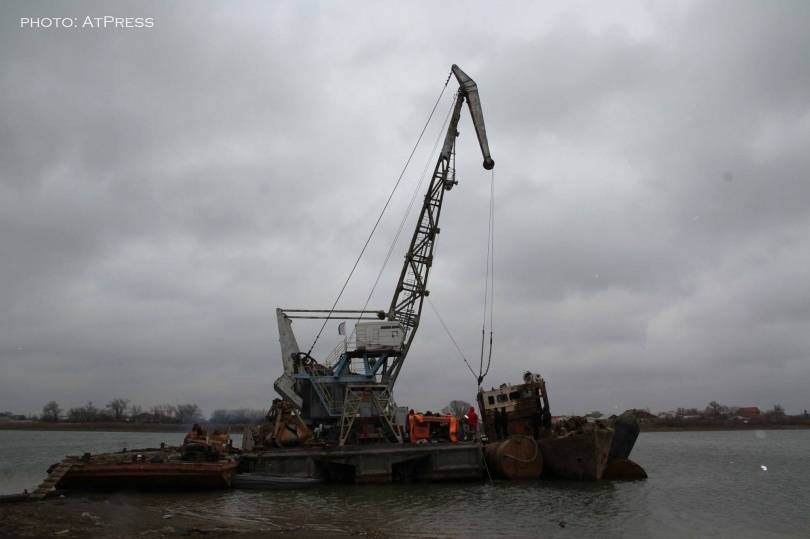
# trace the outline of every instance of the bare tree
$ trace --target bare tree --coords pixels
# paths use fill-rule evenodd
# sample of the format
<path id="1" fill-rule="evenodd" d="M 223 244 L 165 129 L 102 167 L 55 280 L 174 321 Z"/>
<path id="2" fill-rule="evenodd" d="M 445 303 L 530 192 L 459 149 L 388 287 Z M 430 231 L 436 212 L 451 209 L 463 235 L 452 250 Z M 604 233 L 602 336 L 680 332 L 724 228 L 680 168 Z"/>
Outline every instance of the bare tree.
<path id="1" fill-rule="evenodd" d="M 706 411 L 708 415 L 715 417 L 719 417 L 724 407 L 716 401 L 711 401 L 708 405 Z"/>
<path id="2" fill-rule="evenodd" d="M 471 404 L 465 401 L 457 400 L 452 400 L 447 407 L 442 408 L 442 413 L 450 415 L 454 415 L 456 418 L 461 419 L 466 415 L 468 411 L 472 406 Z"/>
<path id="3" fill-rule="evenodd" d="M 59 417 L 61 413 L 61 409 L 59 405 L 55 400 L 51 400 L 43 407 L 42 412 L 42 420 L 45 421 L 55 422 L 59 420 Z"/>
<path id="4" fill-rule="evenodd" d="M 72 408 L 68 411 L 68 419 L 73 422 L 91 422 L 99 420 L 99 413 L 97 408 L 93 405 L 92 401 L 89 401 L 83 406 Z"/>
<path id="5" fill-rule="evenodd" d="M 784 407 L 780 404 L 775 404 L 772 409 L 767 412 L 767 414 L 773 417 L 784 417 L 785 415 L 785 411 Z"/>
<path id="6" fill-rule="evenodd" d="M 166 423 L 175 422 L 177 415 L 177 410 L 175 406 L 166 404 L 153 406 L 151 407 L 150 411 L 155 421 L 161 423 Z"/>
<path id="7" fill-rule="evenodd" d="M 203 419 L 202 411 L 197 404 L 180 404 L 175 407 L 178 421 L 181 423 L 190 423 L 199 421 Z"/>
<path id="8" fill-rule="evenodd" d="M 231 410 L 221 409 L 216 410 L 212 413 L 209 422 L 217 424 L 247 424 L 258 423 L 262 421 L 267 413 L 263 410 L 242 408 L 243 409 L 235 409 Z"/>
<path id="9" fill-rule="evenodd" d="M 117 398 L 110 401 L 107 406 L 112 413 L 115 420 L 120 422 L 124 417 L 125 413 L 129 403 L 128 399 Z"/>

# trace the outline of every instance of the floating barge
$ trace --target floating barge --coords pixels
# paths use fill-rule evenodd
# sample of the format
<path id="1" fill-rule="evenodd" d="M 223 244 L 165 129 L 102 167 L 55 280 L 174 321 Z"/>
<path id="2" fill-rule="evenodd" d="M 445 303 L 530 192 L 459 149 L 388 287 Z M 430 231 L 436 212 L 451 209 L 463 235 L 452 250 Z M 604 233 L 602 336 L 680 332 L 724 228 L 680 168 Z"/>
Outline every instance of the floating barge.
<path id="1" fill-rule="evenodd" d="M 181 489 L 185 490 L 230 488 L 233 475 L 237 472 L 238 462 L 232 458 L 216 462 L 185 462 L 179 461 L 157 462 L 144 461 L 140 462 L 124 461 L 115 458 L 115 454 L 95 455 L 85 463 L 78 458 L 67 459 L 61 463 L 69 465 L 69 469 L 54 485 L 54 489 L 97 489 L 101 490 L 124 489 L 163 490 Z"/>
<path id="2" fill-rule="evenodd" d="M 153 490 L 188 490 L 229 488 L 238 467 L 238 459 L 227 456 L 204 460 L 183 460 L 182 448 L 146 449 L 78 456 L 69 456 L 49 469 L 47 479 L 32 493 L 33 497 L 43 497 L 55 490 L 73 489 L 82 490 L 105 490 L 128 489 Z"/>
<path id="3" fill-rule="evenodd" d="M 57 490 L 71 489 L 82 490 L 107 490 L 128 489 L 151 490 L 189 490 L 230 488 L 239 463 L 228 434 L 218 432 L 208 433 L 196 423 L 181 447 L 169 447 L 162 443 L 160 448 L 125 450 L 119 452 L 94 454 L 86 453 L 81 456 L 69 456 L 48 468 L 48 476 L 33 493 L 24 495 L 24 499 L 42 499 Z"/>

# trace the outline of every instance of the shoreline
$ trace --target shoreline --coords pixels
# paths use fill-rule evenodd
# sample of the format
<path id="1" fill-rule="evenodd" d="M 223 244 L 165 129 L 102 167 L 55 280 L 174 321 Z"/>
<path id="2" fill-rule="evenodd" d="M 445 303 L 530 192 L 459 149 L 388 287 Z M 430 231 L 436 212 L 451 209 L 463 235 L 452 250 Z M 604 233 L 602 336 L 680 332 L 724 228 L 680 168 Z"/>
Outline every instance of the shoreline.
<path id="1" fill-rule="evenodd" d="M 76 423 L 58 422 L 54 423 L 38 422 L 1 422 L 0 431 L 10 431 L 14 430 L 27 431 L 74 431 L 107 432 L 132 432 L 155 433 L 188 433 L 191 428 L 190 424 L 129 423 L 108 422 L 92 423 Z M 244 424 L 222 425 L 205 423 L 204 427 L 211 430 L 227 430 L 232 433 L 237 434 L 242 432 L 245 426 Z"/>
<path id="2" fill-rule="evenodd" d="M 202 514 L 182 511 L 177 512 L 162 508 L 160 504 L 176 505 L 176 501 L 182 494 L 159 498 L 157 503 L 146 503 L 144 496 L 135 493 L 119 492 L 106 494 L 94 493 L 70 493 L 66 496 L 39 501 L 9 504 L 0 504 L 0 519 L 3 523 L 3 533 L 17 537 L 43 537 L 47 536 L 82 537 L 136 537 L 140 536 L 167 537 L 209 536 L 276 537 L 294 539 L 316 537 L 351 537 L 364 536 L 374 538 L 385 537 L 379 530 L 345 528 L 324 530 L 305 522 L 291 527 L 283 521 L 277 523 L 272 520 L 260 521 L 245 521 L 214 513 Z"/>

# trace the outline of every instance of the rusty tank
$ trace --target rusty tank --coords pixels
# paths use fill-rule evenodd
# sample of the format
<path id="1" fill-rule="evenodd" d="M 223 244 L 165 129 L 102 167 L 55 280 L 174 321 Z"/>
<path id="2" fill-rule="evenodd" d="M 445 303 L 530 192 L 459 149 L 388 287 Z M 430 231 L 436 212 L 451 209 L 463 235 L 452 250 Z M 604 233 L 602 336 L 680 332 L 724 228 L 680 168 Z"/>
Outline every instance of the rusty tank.
<path id="1" fill-rule="evenodd" d="M 487 465 L 491 475 L 498 478 L 514 480 L 527 479 L 536 479 L 540 477 L 543 471 L 543 456 L 535 440 L 529 436 L 521 435 L 515 435 L 503 440 L 489 443 L 484 446 L 484 451 Z"/>

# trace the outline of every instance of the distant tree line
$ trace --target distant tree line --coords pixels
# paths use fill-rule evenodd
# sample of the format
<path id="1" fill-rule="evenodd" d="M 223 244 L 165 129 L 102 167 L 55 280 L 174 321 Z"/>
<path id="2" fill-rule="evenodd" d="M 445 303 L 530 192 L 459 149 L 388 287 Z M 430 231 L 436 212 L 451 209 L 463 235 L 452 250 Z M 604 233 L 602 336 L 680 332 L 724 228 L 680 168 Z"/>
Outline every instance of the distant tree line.
<path id="1" fill-rule="evenodd" d="M 128 399 L 116 398 L 111 400 L 101 409 L 89 401 L 83 405 L 65 410 L 55 401 L 51 400 L 43 406 L 41 416 L 28 418 L 8 412 L 2 413 L 0 419 L 29 419 L 50 422 L 64 421 L 80 423 L 103 422 L 156 423 L 163 424 L 188 424 L 196 422 L 207 422 L 220 425 L 253 424 L 261 422 L 266 414 L 265 410 L 248 408 L 230 409 L 217 409 L 206 419 L 198 405 L 193 403 L 179 404 L 164 404 L 152 406 L 145 410 L 140 406 L 131 404 Z M 643 422 L 663 426 L 731 424 L 742 420 L 750 424 L 804 424 L 810 421 L 810 415 L 807 410 L 795 416 L 788 416 L 781 404 L 774 404 L 772 408 L 762 411 L 755 407 L 744 407 L 728 406 L 712 400 L 704 409 L 679 407 L 674 411 L 654 415 L 647 409 L 631 409 L 626 412 L 636 414 Z M 452 402 L 441 411 L 462 418 L 471 405 L 461 400 Z M 592 411 L 585 416 L 596 419 L 606 417 L 601 411 Z"/>
<path id="2" fill-rule="evenodd" d="M 662 412 L 656 417 L 647 420 L 648 426 L 657 427 L 675 428 L 679 427 L 734 428 L 744 425 L 749 427 L 773 425 L 787 426 L 792 425 L 798 425 L 803 426 L 810 425 L 810 415 L 806 409 L 800 414 L 788 415 L 781 404 L 775 404 L 769 409 L 762 410 L 757 406 L 741 407 L 724 405 L 717 401 L 711 401 L 704 409 L 690 408 L 679 408 L 673 412 Z"/>
<path id="3" fill-rule="evenodd" d="M 261 422 L 265 417 L 267 412 L 264 410 L 244 408 L 230 410 L 224 409 L 215 410 L 211 415 L 209 419 L 209 423 L 224 424 L 252 424 Z"/>
<path id="4" fill-rule="evenodd" d="M 694 409 L 689 409 L 690 415 L 697 415 L 712 418 L 726 419 L 750 413 L 751 408 L 743 408 L 735 406 L 729 406 L 721 404 L 716 401 L 711 401 L 707 406 L 702 413 Z M 761 415 L 765 417 L 776 418 L 782 418 L 786 416 L 784 407 L 780 404 L 774 404 L 770 410 L 761 411 L 757 408 L 757 415 Z"/>
<path id="5" fill-rule="evenodd" d="M 83 405 L 65 410 L 55 401 L 50 401 L 43 406 L 39 421 L 52 422 L 63 421 L 79 423 L 106 422 L 154 423 L 167 424 L 186 424 L 207 421 L 198 404 L 189 403 L 183 404 L 164 404 L 152 406 L 145 411 L 141 406 L 130 404 L 129 399 L 115 398 L 108 402 L 102 409 L 89 401 Z M 233 410 L 221 409 L 215 410 L 208 419 L 209 423 L 226 424 L 246 424 L 260 422 L 266 414 L 264 410 L 242 408 Z"/>

